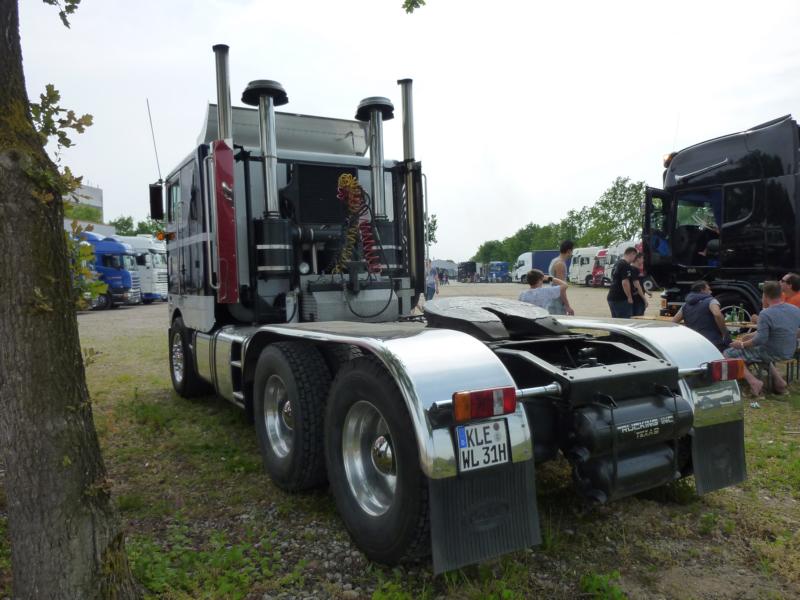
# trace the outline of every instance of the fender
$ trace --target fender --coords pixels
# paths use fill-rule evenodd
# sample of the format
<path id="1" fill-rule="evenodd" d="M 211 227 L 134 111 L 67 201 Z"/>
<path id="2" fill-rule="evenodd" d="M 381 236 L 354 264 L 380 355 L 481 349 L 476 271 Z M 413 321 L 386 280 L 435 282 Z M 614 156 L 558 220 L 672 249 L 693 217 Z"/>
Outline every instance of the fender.
<path id="1" fill-rule="evenodd" d="M 243 353 L 245 365 L 254 364 L 263 345 L 276 339 L 303 339 L 315 342 L 334 342 L 353 345 L 376 356 L 394 379 L 403 397 L 414 428 L 423 472 L 431 479 L 455 478 L 458 471 L 453 441 L 449 427 L 434 428 L 427 413 L 436 402 L 451 401 L 454 392 L 489 388 L 515 386 L 513 379 L 497 356 L 483 343 L 464 333 L 452 330 L 426 328 L 416 323 L 382 323 L 330 322 L 271 325 L 259 327 L 248 340 Z M 529 424 L 522 404 L 518 403 L 515 413 L 506 415 L 513 463 L 523 462 L 534 458 Z"/>

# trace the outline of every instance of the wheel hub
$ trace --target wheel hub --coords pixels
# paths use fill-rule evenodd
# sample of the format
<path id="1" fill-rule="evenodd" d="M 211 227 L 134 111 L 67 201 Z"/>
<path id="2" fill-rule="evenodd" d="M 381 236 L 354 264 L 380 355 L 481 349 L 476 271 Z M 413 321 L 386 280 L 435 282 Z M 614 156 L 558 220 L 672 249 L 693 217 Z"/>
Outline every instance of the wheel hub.
<path id="1" fill-rule="evenodd" d="M 171 358 L 172 370 L 175 381 L 179 384 L 182 382 L 184 373 L 184 361 L 182 337 L 179 331 L 173 335 L 171 347 Z"/>
<path id="2" fill-rule="evenodd" d="M 266 433 L 273 452 L 279 457 L 284 458 L 289 455 L 293 447 L 294 420 L 292 407 L 284 381 L 277 374 L 273 374 L 268 379 L 264 390 L 263 417 Z"/>
<path id="3" fill-rule="evenodd" d="M 394 501 L 397 483 L 397 467 L 396 456 L 388 426 L 380 411 L 370 402 L 361 400 L 352 405 L 344 419 L 342 434 L 342 453 L 346 477 L 352 494 L 362 510 L 373 517 L 385 514 L 391 507 Z"/>

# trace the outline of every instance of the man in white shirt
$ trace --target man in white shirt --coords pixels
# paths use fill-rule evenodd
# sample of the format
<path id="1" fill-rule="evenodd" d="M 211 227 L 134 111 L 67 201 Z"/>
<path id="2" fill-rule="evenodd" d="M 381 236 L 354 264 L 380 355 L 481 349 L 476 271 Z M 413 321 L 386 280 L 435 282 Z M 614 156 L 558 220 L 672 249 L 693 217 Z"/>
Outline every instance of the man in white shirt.
<path id="1" fill-rule="evenodd" d="M 564 281 L 555 277 L 550 276 L 546 277 L 543 272 L 537 269 L 533 269 L 527 273 L 527 282 L 531 288 L 519 294 L 519 300 L 525 302 L 547 309 L 553 300 L 560 299 L 565 302 L 566 296 L 566 289 L 568 284 Z M 544 287 L 542 283 L 551 283 L 555 285 Z"/>

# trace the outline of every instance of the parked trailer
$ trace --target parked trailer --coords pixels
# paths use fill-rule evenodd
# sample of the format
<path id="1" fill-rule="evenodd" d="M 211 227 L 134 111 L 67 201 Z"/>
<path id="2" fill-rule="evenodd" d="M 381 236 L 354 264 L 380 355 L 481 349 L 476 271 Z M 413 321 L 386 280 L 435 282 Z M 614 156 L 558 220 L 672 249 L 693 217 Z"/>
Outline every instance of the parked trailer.
<path id="1" fill-rule="evenodd" d="M 531 304 L 488 298 L 443 298 L 425 303 L 424 318 L 408 316 L 425 285 L 421 164 L 415 160 L 410 80 L 402 80 L 404 161 L 383 160 L 382 126 L 394 114 L 391 101 L 374 96 L 361 102 L 354 122 L 275 113 L 274 106 L 287 103 L 286 91 L 275 81 L 253 81 L 244 89 L 243 102 L 260 106 L 257 111 L 230 107 L 226 46 L 216 46 L 218 111 L 210 111 L 198 146 L 166 179 L 170 320 L 169 337 L 171 382 L 184 397 L 213 391 L 252 414 L 264 465 L 274 484 L 291 493 L 329 484 L 339 512 L 355 543 L 370 559 L 390 564 L 430 554 L 437 573 L 537 544 L 541 541 L 535 486 L 535 464 L 562 453 L 571 461 L 577 492 L 592 502 L 604 502 L 659 486 L 693 473 L 700 494 L 742 481 L 745 476 L 742 399 L 733 375 L 744 366 L 740 361 L 725 361 L 708 340 L 686 328 L 662 323 L 553 317 Z M 163 191 L 159 184 L 151 186 L 151 216 L 163 219 Z"/>
<path id="2" fill-rule="evenodd" d="M 648 188 L 646 194 L 644 230 L 644 251 L 647 270 L 665 291 L 662 295 L 662 314 L 674 314 L 679 310 L 693 282 L 700 279 L 708 280 L 724 312 L 749 315 L 761 310 L 760 283 L 800 269 L 800 220 L 797 216 L 800 205 L 800 128 L 790 114 L 744 131 L 705 141 L 668 155 L 664 163 L 664 189 Z"/>

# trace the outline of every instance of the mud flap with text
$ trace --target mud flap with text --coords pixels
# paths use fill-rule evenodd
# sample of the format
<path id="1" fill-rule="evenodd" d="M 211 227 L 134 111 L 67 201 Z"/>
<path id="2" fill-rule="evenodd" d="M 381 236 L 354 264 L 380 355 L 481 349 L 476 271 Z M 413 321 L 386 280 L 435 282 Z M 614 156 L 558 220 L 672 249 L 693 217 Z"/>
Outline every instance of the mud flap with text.
<path id="1" fill-rule="evenodd" d="M 429 481 L 430 501 L 431 536 L 434 572 L 437 574 L 541 543 L 535 484 L 534 461 L 528 460 L 454 477 Z"/>
<path id="2" fill-rule="evenodd" d="M 695 428 L 692 440 L 692 459 L 697 493 L 701 495 L 744 481 L 746 477 L 746 468 L 744 444 L 744 420 L 731 421 Z"/>

